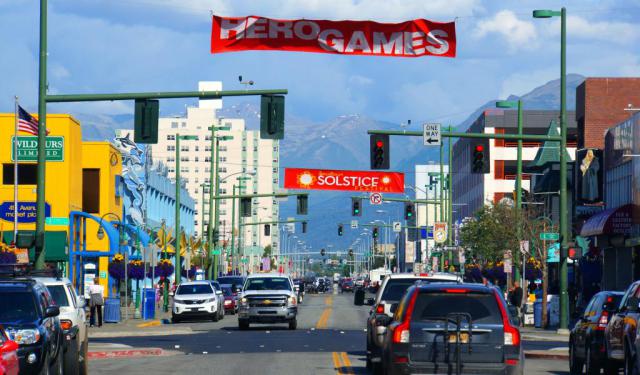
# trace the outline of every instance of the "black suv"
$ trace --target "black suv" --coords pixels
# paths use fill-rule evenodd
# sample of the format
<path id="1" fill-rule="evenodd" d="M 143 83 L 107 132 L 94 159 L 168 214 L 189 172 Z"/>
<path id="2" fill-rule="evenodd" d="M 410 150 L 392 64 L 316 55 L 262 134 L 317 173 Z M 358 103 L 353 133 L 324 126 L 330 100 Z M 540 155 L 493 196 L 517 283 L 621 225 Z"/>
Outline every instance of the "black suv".
<path id="1" fill-rule="evenodd" d="M 477 284 L 418 284 L 409 288 L 396 309 L 386 332 L 383 344 L 382 363 L 387 374 L 412 374 L 416 373 L 443 374 L 459 373 L 464 374 L 523 374 L 524 358 L 519 330 L 510 315 L 508 307 L 502 295 L 497 289 Z"/>
<path id="2" fill-rule="evenodd" d="M 49 291 L 41 282 L 28 278 L 0 279 L 0 322 L 5 328 L 10 338 L 19 344 L 18 354 L 20 365 L 20 374 L 48 374 L 63 375 L 63 360 L 64 346 L 63 332 L 58 318 L 59 312 L 59 307 L 55 305 Z"/>

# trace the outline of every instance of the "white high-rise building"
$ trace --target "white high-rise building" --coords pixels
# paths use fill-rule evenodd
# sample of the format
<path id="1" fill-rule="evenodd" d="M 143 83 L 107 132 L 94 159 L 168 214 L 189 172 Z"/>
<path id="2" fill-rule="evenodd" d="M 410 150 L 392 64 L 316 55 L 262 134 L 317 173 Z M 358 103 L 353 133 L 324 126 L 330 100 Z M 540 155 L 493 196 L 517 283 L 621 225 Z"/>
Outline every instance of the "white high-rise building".
<path id="1" fill-rule="evenodd" d="M 435 163 L 426 165 L 415 165 L 415 172 L 416 176 L 415 180 L 416 186 L 414 187 L 416 199 L 423 200 L 435 200 L 439 199 L 440 184 L 439 179 L 440 165 Z M 419 227 L 428 227 L 430 232 L 432 232 L 432 227 L 436 221 L 445 221 L 440 218 L 440 205 L 430 204 L 417 204 L 416 209 L 417 213 L 416 218 Z M 420 247 L 422 251 L 422 262 L 428 261 L 431 251 L 435 248 L 435 243 L 432 237 L 425 239 L 420 239 L 421 244 Z M 448 166 L 444 164 L 443 169 L 444 177 L 447 178 L 448 174 Z"/>
<path id="2" fill-rule="evenodd" d="M 175 179 L 176 155 L 176 135 L 197 136 L 197 140 L 180 140 L 180 177 L 186 188 L 195 201 L 196 210 L 195 233 L 198 237 L 205 231 L 209 222 L 209 196 L 210 170 L 212 163 L 212 144 L 215 149 L 215 139 L 212 143 L 210 127 L 230 127 L 230 131 L 216 131 L 216 137 L 231 136 L 232 140 L 219 140 L 219 165 L 213 168 L 218 168 L 220 183 L 219 189 L 220 195 L 233 195 L 233 185 L 237 186 L 236 194 L 274 193 L 279 187 L 279 148 L 278 141 L 260 139 L 259 131 L 246 130 L 244 120 L 217 117 L 216 110 L 222 108 L 222 99 L 200 100 L 197 107 L 188 107 L 186 117 L 165 117 L 159 119 L 158 143 L 152 146 L 152 156 L 155 161 L 161 161 L 167 165 L 170 178 Z M 265 236 L 264 225 L 239 225 L 239 200 L 236 199 L 235 216 L 235 224 L 232 223 L 233 206 L 232 199 L 220 201 L 219 223 L 218 224 L 220 241 L 227 241 L 230 247 L 233 232 L 237 248 L 239 232 L 243 233 L 241 244 L 244 254 L 261 255 L 265 246 L 272 245 L 274 255 L 277 251 L 279 242 L 277 226 L 273 226 L 269 236 Z M 241 218 L 241 223 L 251 223 L 277 221 L 279 216 L 279 205 L 275 198 L 253 198 L 251 218 Z M 222 90 L 222 82 L 199 82 L 198 91 L 213 91 Z M 244 181 L 237 181 L 238 177 L 249 178 Z"/>

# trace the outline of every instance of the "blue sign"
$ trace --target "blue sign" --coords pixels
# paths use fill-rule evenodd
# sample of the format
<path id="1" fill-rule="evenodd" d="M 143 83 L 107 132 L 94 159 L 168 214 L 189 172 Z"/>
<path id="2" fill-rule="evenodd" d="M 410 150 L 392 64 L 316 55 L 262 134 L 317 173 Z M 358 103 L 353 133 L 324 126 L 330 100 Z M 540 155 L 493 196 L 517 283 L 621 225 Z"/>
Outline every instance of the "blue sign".
<path id="1" fill-rule="evenodd" d="M 560 243 L 556 243 L 547 248 L 547 262 L 550 263 L 558 263 L 560 260 Z"/>
<path id="2" fill-rule="evenodd" d="M 425 239 L 430 238 L 428 239 L 433 239 L 433 228 L 428 228 L 429 230 L 427 234 L 427 227 L 424 227 L 420 229 L 420 237 L 421 239 Z"/>
<path id="3" fill-rule="evenodd" d="M 18 202 L 18 223 L 36 223 L 36 215 L 37 207 L 36 202 Z M 0 206 L 0 219 L 5 221 L 14 222 L 14 212 L 15 210 L 13 201 L 9 202 L 3 202 Z M 49 204 L 45 202 L 45 218 L 51 216 L 51 208 Z"/>

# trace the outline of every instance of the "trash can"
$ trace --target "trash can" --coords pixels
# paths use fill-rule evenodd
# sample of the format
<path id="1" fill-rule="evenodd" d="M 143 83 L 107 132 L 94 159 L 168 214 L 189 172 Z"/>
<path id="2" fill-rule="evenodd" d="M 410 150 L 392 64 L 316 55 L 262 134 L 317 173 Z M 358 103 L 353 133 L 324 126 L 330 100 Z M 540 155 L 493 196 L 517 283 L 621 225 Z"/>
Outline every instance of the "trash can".
<path id="1" fill-rule="evenodd" d="M 542 328 L 542 301 L 538 301 L 534 302 L 534 324 L 535 328 Z"/>
<path id="2" fill-rule="evenodd" d="M 360 306 L 364 305 L 364 302 L 365 292 L 363 288 L 357 288 L 354 294 L 354 305 Z"/>
<path id="3" fill-rule="evenodd" d="M 142 291 L 142 316 L 143 320 L 149 320 L 154 319 L 155 315 L 155 308 L 156 290 L 153 288 L 144 288 Z"/>
<path id="4" fill-rule="evenodd" d="M 105 301 L 103 316 L 104 314 L 104 322 L 109 323 L 119 323 L 121 315 L 120 310 L 120 298 L 106 298 Z"/>

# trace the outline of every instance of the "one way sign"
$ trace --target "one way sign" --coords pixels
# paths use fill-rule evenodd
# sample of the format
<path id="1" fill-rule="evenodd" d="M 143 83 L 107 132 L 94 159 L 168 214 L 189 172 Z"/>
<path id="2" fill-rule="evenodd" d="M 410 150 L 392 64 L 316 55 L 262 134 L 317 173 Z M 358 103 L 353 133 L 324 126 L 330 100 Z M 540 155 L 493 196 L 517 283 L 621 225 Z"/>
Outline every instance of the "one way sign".
<path id="1" fill-rule="evenodd" d="M 437 123 L 432 124 L 423 124 L 423 140 L 425 146 L 441 146 L 441 124 Z"/>

